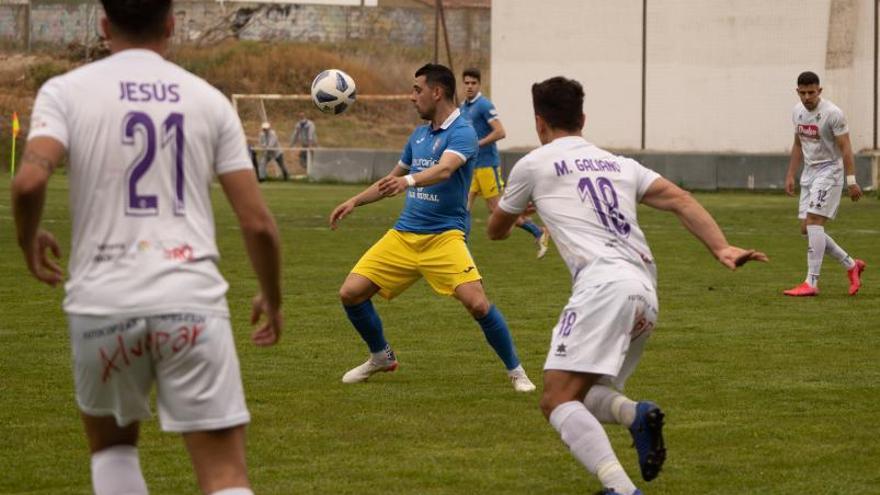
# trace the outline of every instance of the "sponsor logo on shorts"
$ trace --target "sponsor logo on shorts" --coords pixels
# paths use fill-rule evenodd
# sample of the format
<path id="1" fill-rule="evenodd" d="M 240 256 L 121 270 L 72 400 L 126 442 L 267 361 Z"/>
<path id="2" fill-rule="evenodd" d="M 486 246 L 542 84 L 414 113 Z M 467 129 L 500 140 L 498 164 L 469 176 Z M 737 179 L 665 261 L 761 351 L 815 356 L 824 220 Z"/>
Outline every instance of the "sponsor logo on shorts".
<path id="1" fill-rule="evenodd" d="M 470 272 L 475 269 L 475 266 L 469 266 L 461 273 L 465 273 L 466 274 Z"/>
<path id="2" fill-rule="evenodd" d="M 166 356 L 178 354 L 194 347 L 205 328 L 204 317 L 200 315 L 184 314 L 177 315 L 164 315 L 156 317 L 161 320 L 178 322 L 182 323 L 176 329 L 169 331 L 160 331 L 150 332 L 143 336 L 132 341 L 127 341 L 122 334 L 135 326 L 138 320 L 132 319 L 122 323 L 99 329 L 92 330 L 84 333 L 84 339 L 109 336 L 115 334 L 115 338 L 99 348 L 98 352 L 103 370 L 101 376 L 102 383 L 109 381 L 112 376 L 113 372 L 121 372 L 124 368 L 128 368 L 135 361 L 144 357 L 159 360 Z"/>
<path id="3" fill-rule="evenodd" d="M 567 349 L 565 344 L 564 343 L 560 343 L 557 347 L 555 351 L 555 356 L 560 357 L 567 357 Z"/>

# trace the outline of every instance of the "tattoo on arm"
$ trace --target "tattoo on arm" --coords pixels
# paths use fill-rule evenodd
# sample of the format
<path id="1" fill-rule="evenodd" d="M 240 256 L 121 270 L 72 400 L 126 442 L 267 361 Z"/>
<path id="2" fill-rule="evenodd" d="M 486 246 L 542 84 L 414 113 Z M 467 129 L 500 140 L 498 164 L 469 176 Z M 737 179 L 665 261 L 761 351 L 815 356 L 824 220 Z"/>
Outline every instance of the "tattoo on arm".
<path id="1" fill-rule="evenodd" d="M 32 164 L 41 168 L 51 174 L 53 173 L 57 165 L 52 160 L 41 155 L 31 150 L 26 150 L 22 157 L 22 165 Z"/>

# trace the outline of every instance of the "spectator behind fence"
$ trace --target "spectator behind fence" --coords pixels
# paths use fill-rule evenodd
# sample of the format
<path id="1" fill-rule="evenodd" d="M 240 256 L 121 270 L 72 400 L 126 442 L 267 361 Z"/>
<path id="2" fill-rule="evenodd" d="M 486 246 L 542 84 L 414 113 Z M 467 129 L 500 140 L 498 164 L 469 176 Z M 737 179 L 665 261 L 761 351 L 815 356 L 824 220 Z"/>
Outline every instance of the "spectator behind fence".
<path id="1" fill-rule="evenodd" d="M 275 160 L 282 172 L 285 181 L 289 179 L 289 174 L 284 163 L 283 151 L 281 149 L 276 133 L 271 127 L 270 122 L 263 122 L 259 138 L 259 147 L 262 151 L 258 163 L 258 179 L 263 182 L 267 177 L 267 166 L 270 160 Z"/>
<path id="2" fill-rule="evenodd" d="M 316 129 L 314 122 L 306 118 L 305 113 L 300 111 L 299 115 L 300 119 L 295 126 L 290 141 L 292 147 L 300 147 L 299 158 L 300 165 L 307 171 L 308 170 L 309 156 L 310 152 L 309 148 L 316 147 L 318 143 Z"/>

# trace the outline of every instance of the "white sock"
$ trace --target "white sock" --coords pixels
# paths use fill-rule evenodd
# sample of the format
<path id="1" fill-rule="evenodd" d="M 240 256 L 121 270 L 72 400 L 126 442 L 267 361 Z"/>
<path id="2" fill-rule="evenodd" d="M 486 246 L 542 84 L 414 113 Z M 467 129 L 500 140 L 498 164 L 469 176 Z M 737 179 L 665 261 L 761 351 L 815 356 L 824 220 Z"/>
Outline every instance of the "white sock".
<path id="1" fill-rule="evenodd" d="M 96 495 L 148 495 L 148 490 L 140 468 L 137 448 L 129 445 L 117 445 L 92 453 L 91 460 L 92 484 Z"/>
<path id="2" fill-rule="evenodd" d="M 601 385 L 594 385 L 590 389 L 584 401 L 585 407 L 601 422 L 619 424 L 627 427 L 631 426 L 635 418 L 637 403 L 631 400 L 616 390 L 607 386 Z"/>
<path id="3" fill-rule="evenodd" d="M 560 434 L 563 441 L 570 449 L 575 458 L 590 472 L 598 477 L 603 486 L 623 495 L 630 495 L 637 489 L 620 464 L 600 423 L 587 409 L 583 403 L 578 401 L 570 401 L 557 406 L 550 415 L 549 422 Z"/>
<path id="4" fill-rule="evenodd" d="M 850 270 L 855 266 L 855 262 L 831 237 L 826 234 L 825 239 L 826 244 L 825 249 L 825 253 L 837 260 L 845 269 Z"/>
<path id="5" fill-rule="evenodd" d="M 826 246 L 826 236 L 824 232 L 824 227 L 820 225 L 807 225 L 808 247 L 807 262 L 808 260 L 808 272 L 806 282 L 813 287 L 817 287 Z"/>
<path id="6" fill-rule="evenodd" d="M 209 495 L 254 495 L 254 493 L 251 489 L 242 487 L 238 487 L 234 488 L 227 488 L 214 492 Z"/>

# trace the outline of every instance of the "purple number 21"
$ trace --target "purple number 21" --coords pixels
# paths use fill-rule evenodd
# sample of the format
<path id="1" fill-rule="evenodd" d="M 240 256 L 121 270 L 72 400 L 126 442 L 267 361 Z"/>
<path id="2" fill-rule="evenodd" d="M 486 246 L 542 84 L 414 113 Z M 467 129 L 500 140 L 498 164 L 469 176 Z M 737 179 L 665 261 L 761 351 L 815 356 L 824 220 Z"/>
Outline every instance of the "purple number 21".
<path id="1" fill-rule="evenodd" d="M 159 207 L 157 195 L 139 194 L 137 184 L 145 175 L 153 164 L 156 156 L 156 129 L 150 116 L 142 112 L 132 111 L 124 117 L 122 145 L 136 146 L 135 134 L 142 133 L 145 142 L 139 156 L 127 169 L 127 191 L 125 205 L 126 214 L 133 216 L 157 216 Z M 162 135 L 160 143 L 162 148 L 171 147 L 175 162 L 173 211 L 175 215 L 181 216 L 185 215 L 184 191 L 185 187 L 183 158 L 184 150 L 183 115 L 179 113 L 170 113 L 161 126 Z"/>

